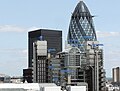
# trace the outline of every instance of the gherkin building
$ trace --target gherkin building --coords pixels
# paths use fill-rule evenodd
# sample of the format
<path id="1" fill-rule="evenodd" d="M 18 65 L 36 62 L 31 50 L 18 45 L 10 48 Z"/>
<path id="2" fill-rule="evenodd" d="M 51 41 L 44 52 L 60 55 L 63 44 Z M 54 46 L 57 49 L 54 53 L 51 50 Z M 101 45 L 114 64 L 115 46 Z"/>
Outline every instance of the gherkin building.
<path id="1" fill-rule="evenodd" d="M 93 17 L 90 13 L 87 7 L 83 1 L 80 1 L 77 5 L 71 17 L 71 21 L 70 22 L 68 34 L 67 39 L 67 43 L 71 45 L 71 46 L 75 46 L 79 48 L 80 48 L 81 51 L 84 51 L 85 50 L 83 45 L 85 41 L 95 41 L 97 40 L 95 30 L 93 23 L 93 19 L 92 19 Z"/>

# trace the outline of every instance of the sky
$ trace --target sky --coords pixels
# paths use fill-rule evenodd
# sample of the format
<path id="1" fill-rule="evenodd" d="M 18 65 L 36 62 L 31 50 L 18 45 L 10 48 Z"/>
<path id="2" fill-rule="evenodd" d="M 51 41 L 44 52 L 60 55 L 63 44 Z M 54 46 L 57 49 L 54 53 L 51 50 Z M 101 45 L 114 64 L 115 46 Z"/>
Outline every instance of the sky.
<path id="1" fill-rule="evenodd" d="M 71 15 L 75 7 L 80 0 L 0 0 L 0 74 L 4 74 L 12 76 L 22 76 L 22 72 L 23 68 L 27 68 L 28 62 L 27 52 L 28 46 L 28 31 L 41 28 L 50 29 L 55 29 L 62 30 L 63 34 L 63 46 L 66 39 L 67 34 Z M 85 3 L 89 9 L 92 15 L 95 15 L 94 20 L 94 24 L 98 39 L 98 41 L 102 44 L 104 44 L 103 48 L 104 50 L 104 67 L 106 71 L 106 76 L 111 78 L 112 74 L 112 68 L 115 67 L 120 66 L 120 55 L 119 57 L 120 51 L 120 41 L 119 36 L 120 38 L 120 32 L 119 28 L 120 24 L 120 10 L 119 12 L 120 6 L 120 0 L 84 0 Z"/>

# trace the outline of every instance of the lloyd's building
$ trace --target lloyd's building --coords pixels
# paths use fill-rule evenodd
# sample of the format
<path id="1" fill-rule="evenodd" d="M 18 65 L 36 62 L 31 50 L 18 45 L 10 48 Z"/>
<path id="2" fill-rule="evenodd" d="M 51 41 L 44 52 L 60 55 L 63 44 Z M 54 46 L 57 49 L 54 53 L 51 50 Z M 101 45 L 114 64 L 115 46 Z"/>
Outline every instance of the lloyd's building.
<path id="1" fill-rule="evenodd" d="M 77 5 L 71 17 L 71 19 L 68 32 L 66 48 L 63 52 L 58 53 L 58 55 L 56 59 L 51 60 L 52 63 L 51 64 L 53 68 L 51 70 L 53 82 L 58 83 L 64 86 L 65 85 L 78 85 L 83 82 L 88 84 L 88 91 L 105 91 L 105 71 L 103 67 L 103 49 L 102 49 L 98 46 L 103 46 L 103 44 L 99 44 L 99 43 L 97 40 L 97 38 L 95 30 L 93 23 L 93 19 L 91 19 L 95 16 L 92 16 L 87 7 L 83 1 L 80 1 Z M 57 59 L 58 60 L 58 64 L 56 63 L 57 61 L 53 61 Z M 56 66 L 60 63 L 60 64 L 58 67 Z M 58 70 L 55 70 L 56 69 Z"/>
<path id="2" fill-rule="evenodd" d="M 74 72 L 74 77 L 72 78 L 72 71 L 71 73 L 69 74 L 71 78 L 71 82 L 73 81 L 73 83 L 78 82 L 86 82 L 88 85 L 88 91 L 105 91 L 105 71 L 103 67 L 103 49 L 102 49 L 98 46 L 103 46 L 103 44 L 99 44 L 99 41 L 98 43 L 97 38 L 95 30 L 93 23 L 93 17 L 87 7 L 83 1 L 80 1 L 77 5 L 71 17 L 71 19 L 68 32 L 67 41 L 68 45 L 72 46 L 72 47 L 77 49 L 79 52 L 74 49 L 73 53 L 71 54 L 69 50 L 67 55 L 66 55 L 69 60 L 69 64 L 68 69 L 73 69 L 76 71 L 73 71 Z M 78 60 L 78 53 L 80 57 L 80 58 L 79 62 Z M 74 65 L 74 67 L 70 67 L 70 65 Z M 75 59 L 74 60 L 74 61 L 71 60 Z M 73 80 L 72 79 L 76 79 L 74 80 Z M 76 61 L 76 65 L 75 63 Z M 79 63 L 79 67 L 78 65 Z"/>

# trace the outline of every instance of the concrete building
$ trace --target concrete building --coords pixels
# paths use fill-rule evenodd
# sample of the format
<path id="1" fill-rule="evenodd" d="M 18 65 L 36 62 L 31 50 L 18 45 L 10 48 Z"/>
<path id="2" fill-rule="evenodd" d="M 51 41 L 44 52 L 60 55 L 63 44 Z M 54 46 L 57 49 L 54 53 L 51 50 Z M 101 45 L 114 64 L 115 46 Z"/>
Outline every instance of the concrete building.
<path id="1" fill-rule="evenodd" d="M 49 81 L 48 76 L 48 66 L 47 51 L 47 41 L 38 41 L 40 40 L 36 41 L 33 43 L 33 58 L 32 63 L 33 61 L 32 68 L 33 72 L 31 73 L 33 73 L 32 78 L 33 76 L 33 83 L 48 83 L 49 82 L 48 79 Z"/>
<path id="2" fill-rule="evenodd" d="M 113 85 L 109 83 L 107 83 L 106 86 L 106 91 L 120 91 L 120 87 L 116 85 Z"/>
<path id="3" fill-rule="evenodd" d="M 3 74 L 0 74 L 0 83 L 10 83 L 11 81 L 11 77 L 7 75 Z"/>
<path id="4" fill-rule="evenodd" d="M 19 76 L 15 76 L 17 77 L 11 77 L 11 83 L 19 83 L 17 84 L 22 83 L 23 83 L 23 77 Z"/>
<path id="5" fill-rule="evenodd" d="M 113 68 L 112 70 L 113 82 L 119 82 L 120 84 L 120 67 L 115 67 L 117 68 Z"/>

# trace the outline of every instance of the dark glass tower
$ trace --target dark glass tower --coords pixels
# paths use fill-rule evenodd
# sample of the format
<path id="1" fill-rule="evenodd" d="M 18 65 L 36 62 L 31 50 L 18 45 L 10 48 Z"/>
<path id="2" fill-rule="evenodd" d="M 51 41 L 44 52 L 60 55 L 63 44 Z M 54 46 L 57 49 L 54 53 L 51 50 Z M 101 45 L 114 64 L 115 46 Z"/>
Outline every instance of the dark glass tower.
<path id="1" fill-rule="evenodd" d="M 30 31 L 28 34 L 28 59 L 29 63 L 28 61 L 28 67 L 32 67 L 33 52 L 33 42 L 34 42 L 40 39 L 41 37 L 42 40 L 46 40 L 47 42 L 48 47 L 48 51 L 53 50 L 55 51 L 51 53 L 54 55 L 57 53 L 62 51 L 62 31 L 56 30 L 42 29 L 37 29 L 39 30 Z"/>
<path id="2" fill-rule="evenodd" d="M 95 31 L 93 23 L 93 21 L 92 17 L 93 17 L 90 13 L 87 7 L 83 1 L 80 1 L 77 5 L 71 17 L 71 19 L 69 27 L 68 36 L 67 38 L 68 44 L 79 47 L 81 51 L 84 51 L 84 47 L 81 45 L 86 41 L 95 41 L 97 40 Z"/>

